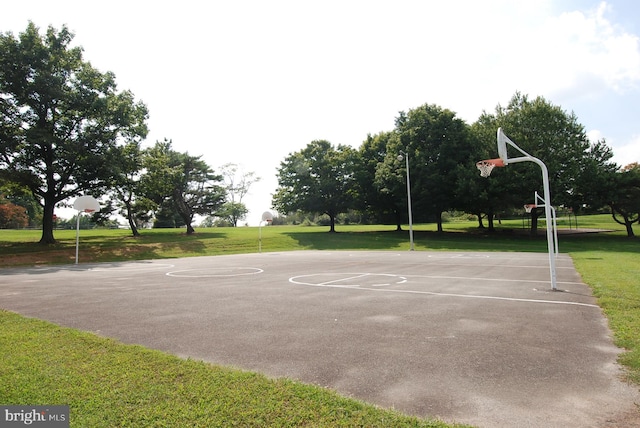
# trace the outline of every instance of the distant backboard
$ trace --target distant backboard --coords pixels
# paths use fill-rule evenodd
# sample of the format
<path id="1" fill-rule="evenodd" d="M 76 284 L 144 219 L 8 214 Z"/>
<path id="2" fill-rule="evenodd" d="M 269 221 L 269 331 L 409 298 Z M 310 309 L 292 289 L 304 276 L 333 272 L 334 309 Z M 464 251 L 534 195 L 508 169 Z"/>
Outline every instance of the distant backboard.
<path id="1" fill-rule="evenodd" d="M 95 212 L 100 211 L 100 207 L 99 203 L 96 199 L 91 196 L 80 196 L 75 200 L 72 207 L 78 211 L 85 212 Z"/>
<path id="2" fill-rule="evenodd" d="M 270 222 L 273 220 L 273 216 L 271 212 L 267 211 L 265 211 L 262 215 L 262 221 Z"/>

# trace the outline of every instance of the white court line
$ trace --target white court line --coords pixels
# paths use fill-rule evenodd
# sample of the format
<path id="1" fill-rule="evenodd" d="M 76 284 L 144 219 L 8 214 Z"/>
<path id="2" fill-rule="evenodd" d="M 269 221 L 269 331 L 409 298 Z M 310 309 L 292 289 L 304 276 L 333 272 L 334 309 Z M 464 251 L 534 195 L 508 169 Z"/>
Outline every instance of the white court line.
<path id="1" fill-rule="evenodd" d="M 114 269 L 120 272 L 125 271 L 141 271 L 146 270 L 166 268 L 171 268 L 176 266 L 173 264 L 156 263 L 142 264 L 128 264 L 121 265 L 114 265 L 107 267 L 103 267 L 89 268 L 85 271 L 100 272 L 108 272 L 114 270 Z"/>
<path id="2" fill-rule="evenodd" d="M 439 276 L 417 275 L 405 275 L 408 277 L 422 278 L 439 279 L 460 279 L 464 280 L 466 279 L 476 281 L 485 281 L 508 282 L 516 282 L 539 283 L 543 283 L 547 284 L 551 281 L 547 280 L 514 279 L 500 278 L 469 277 L 449 276 Z M 582 285 L 582 282 L 568 282 L 558 281 L 559 284 Z"/>
<path id="3" fill-rule="evenodd" d="M 369 276 L 381 276 L 401 278 L 403 280 L 394 284 L 401 284 L 406 282 L 406 278 L 393 274 L 378 274 L 364 273 L 360 274 L 350 277 L 342 278 L 331 281 L 325 282 L 318 284 L 319 285 L 330 286 L 330 284 L 352 280 Z M 356 286 L 359 287 L 359 285 Z"/>
<path id="4" fill-rule="evenodd" d="M 495 268 L 511 268 L 524 269 L 522 268 L 531 269 L 544 269 L 549 270 L 549 265 L 517 265 L 495 264 L 477 264 L 475 265 L 464 265 L 470 267 Z M 449 263 L 445 263 L 439 262 L 437 263 L 428 263 L 420 264 L 426 267 L 433 266 L 460 266 L 460 262 L 456 263 L 453 262 Z M 556 266 L 556 269 L 574 269 L 574 267 L 570 266 Z M 406 264 L 415 265 L 421 263 L 412 262 L 410 263 L 403 263 Z"/>
<path id="5" fill-rule="evenodd" d="M 168 272 L 164 275 L 172 277 L 191 278 L 223 277 L 231 277 L 249 275 L 253 275 L 258 274 L 264 272 L 264 270 L 259 268 L 248 267 L 234 267 L 230 268 L 208 268 L 190 269 Z M 193 274 L 184 274 L 185 272 L 210 271 L 232 271 L 240 271 L 242 270 L 250 272 L 232 273 L 226 274 L 222 273 L 218 274 L 214 273 L 204 274 L 199 275 Z"/>
<path id="6" fill-rule="evenodd" d="M 389 289 L 364 287 L 357 285 L 337 285 L 336 282 L 371 275 L 366 273 L 355 276 L 318 284 L 298 282 L 296 278 L 308 277 L 313 275 L 303 275 L 289 278 L 289 282 L 298 285 L 303 285 L 316 287 L 339 288 L 394 293 L 426 295 L 444 297 L 452 297 L 478 299 L 495 300 L 518 302 L 552 304 L 588 307 L 600 309 L 598 305 L 577 302 L 534 299 L 516 298 L 480 295 L 471 295 L 447 293 L 442 293 L 426 291 Z M 376 275 L 384 275 L 393 276 L 391 274 L 373 274 Z M 457 278 L 460 279 L 475 279 L 473 278 Z M 534 281 L 547 283 L 549 281 Z M 505 280 L 501 280 L 515 282 L 515 280 Z M 393 275 L 401 278 L 405 278 L 398 275 Z"/>
<path id="7" fill-rule="evenodd" d="M 446 293 L 439 293 L 424 291 L 402 290 L 377 289 L 358 287 L 362 290 L 386 292 L 393 292 L 415 294 L 425 294 L 437 296 L 448 297 L 473 298 L 477 299 L 498 300 L 519 302 L 536 303 L 558 304 L 563 305 L 569 305 L 599 308 L 598 305 L 584 303 L 565 301 L 559 301 L 535 299 L 513 298 L 493 296 L 475 295 L 469 295 Z"/>

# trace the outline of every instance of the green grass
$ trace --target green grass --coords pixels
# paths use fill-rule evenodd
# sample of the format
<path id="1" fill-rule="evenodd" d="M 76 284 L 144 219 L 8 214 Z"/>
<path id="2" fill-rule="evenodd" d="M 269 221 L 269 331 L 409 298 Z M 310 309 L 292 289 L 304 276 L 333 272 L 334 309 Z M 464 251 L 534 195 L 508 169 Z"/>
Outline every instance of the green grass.
<path id="1" fill-rule="evenodd" d="M 285 380 L 271 380 L 259 375 L 181 359 L 140 347 L 123 345 L 106 339 L 0 311 L 0 403 L 60 403 L 72 405 L 72 426 L 219 426 L 231 424 L 248 426 L 447 426 L 441 423 L 410 418 L 344 398 L 326 390 Z M 640 383 L 640 240 L 627 238 L 624 228 L 605 215 L 579 217 L 579 227 L 611 230 L 604 233 L 560 236 L 560 251 L 570 254 L 585 283 L 591 286 L 610 323 L 616 345 L 626 350 L 619 360 L 627 368 L 629 380 Z M 183 230 L 144 230 L 140 238 L 132 238 L 127 230 L 82 230 L 80 236 L 80 262 L 116 261 L 257 252 L 259 228 L 201 228 L 192 236 L 184 235 Z M 314 249 L 319 250 L 409 250 L 408 231 L 396 232 L 394 226 L 338 226 L 335 234 L 327 233 L 329 227 L 274 226 L 262 228 L 262 250 L 266 252 Z M 416 251 L 508 251 L 547 252 L 546 237 L 529 237 L 522 229 L 522 219 L 502 221 L 495 233 L 479 232 L 475 222 L 455 221 L 445 224 L 445 233 L 436 233 L 434 224 L 414 226 Z M 4 230 L 0 234 L 0 266 L 63 263 L 73 263 L 75 256 L 75 231 L 55 231 L 59 244 L 44 248 L 37 243 L 41 232 Z M 568 223 L 560 219 L 559 225 L 568 227 Z"/>

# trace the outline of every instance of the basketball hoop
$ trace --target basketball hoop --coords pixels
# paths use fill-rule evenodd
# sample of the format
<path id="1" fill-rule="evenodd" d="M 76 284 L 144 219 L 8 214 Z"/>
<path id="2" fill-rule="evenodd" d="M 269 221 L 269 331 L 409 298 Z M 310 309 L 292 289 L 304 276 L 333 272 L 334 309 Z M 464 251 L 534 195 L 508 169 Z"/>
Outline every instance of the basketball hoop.
<path id="1" fill-rule="evenodd" d="M 475 163 L 482 177 L 489 177 L 494 167 L 498 166 L 502 167 L 509 164 L 528 161 L 536 163 L 541 168 L 544 194 L 543 204 L 539 206 L 532 204 L 525 205 L 525 211 L 530 212 L 534 207 L 539 208 L 544 208 L 547 221 L 547 242 L 549 257 L 549 266 L 551 283 L 553 291 L 557 289 L 555 258 L 554 254 L 557 254 L 557 233 L 555 233 L 555 211 L 551 205 L 550 194 L 549 175 L 546 165 L 539 159 L 530 155 L 519 147 L 511 140 L 507 137 L 502 128 L 498 128 L 497 133 L 497 146 L 499 158 L 480 161 Z M 522 156 L 516 157 L 509 157 L 507 146 L 511 146 L 511 148 L 518 151 Z"/>
<path id="2" fill-rule="evenodd" d="M 480 172 L 481 177 L 485 178 L 489 177 L 494 167 L 505 167 L 504 161 L 500 158 L 496 158 L 494 159 L 490 159 L 477 162 L 476 166 Z"/>
<path id="3" fill-rule="evenodd" d="M 86 196 L 81 196 L 76 199 L 73 204 L 74 209 L 78 210 L 78 214 L 76 217 L 76 251 L 75 264 L 78 264 L 79 242 L 80 218 L 80 212 L 88 213 L 92 213 L 100 210 L 100 204 L 96 199 L 88 195 L 84 195 Z"/>

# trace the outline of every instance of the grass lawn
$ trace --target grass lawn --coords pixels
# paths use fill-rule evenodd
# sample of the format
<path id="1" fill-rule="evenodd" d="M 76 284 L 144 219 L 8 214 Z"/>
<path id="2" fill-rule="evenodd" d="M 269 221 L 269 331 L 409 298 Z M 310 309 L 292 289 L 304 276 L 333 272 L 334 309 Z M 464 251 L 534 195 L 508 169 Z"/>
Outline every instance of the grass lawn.
<path id="1" fill-rule="evenodd" d="M 137 346 L 125 345 L 87 333 L 60 327 L 0 310 L 0 404 L 67 404 L 71 406 L 72 426 L 445 426 L 442 422 L 412 418 L 339 396 L 331 391 L 282 379 L 272 380 L 260 375 L 178 358 Z M 640 382 L 640 240 L 627 238 L 623 227 L 612 221 L 608 215 L 579 217 L 580 228 L 608 229 L 610 232 L 560 236 L 560 251 L 570 254 L 584 282 L 591 286 L 610 322 L 616 344 L 626 350 L 620 358 L 633 382 Z M 257 252 L 259 228 L 255 227 L 199 229 L 193 236 L 184 235 L 184 230 L 144 230 L 141 237 L 133 238 L 127 230 L 81 230 L 80 235 L 80 262 L 116 261 Z M 266 252 L 313 249 L 378 250 L 409 250 L 408 232 L 396 232 L 393 226 L 338 226 L 338 233 L 330 234 L 327 227 L 273 226 L 262 228 L 262 250 Z M 444 233 L 435 233 L 435 225 L 415 225 L 415 250 L 547 252 L 545 236 L 531 237 L 522 232 L 522 220 L 502 221 L 495 234 L 479 233 L 474 222 L 465 221 L 446 223 Z M 0 234 L 0 266 L 73 263 L 75 259 L 75 231 L 55 231 L 59 244 L 44 248 L 38 244 L 40 231 L 2 230 Z"/>

